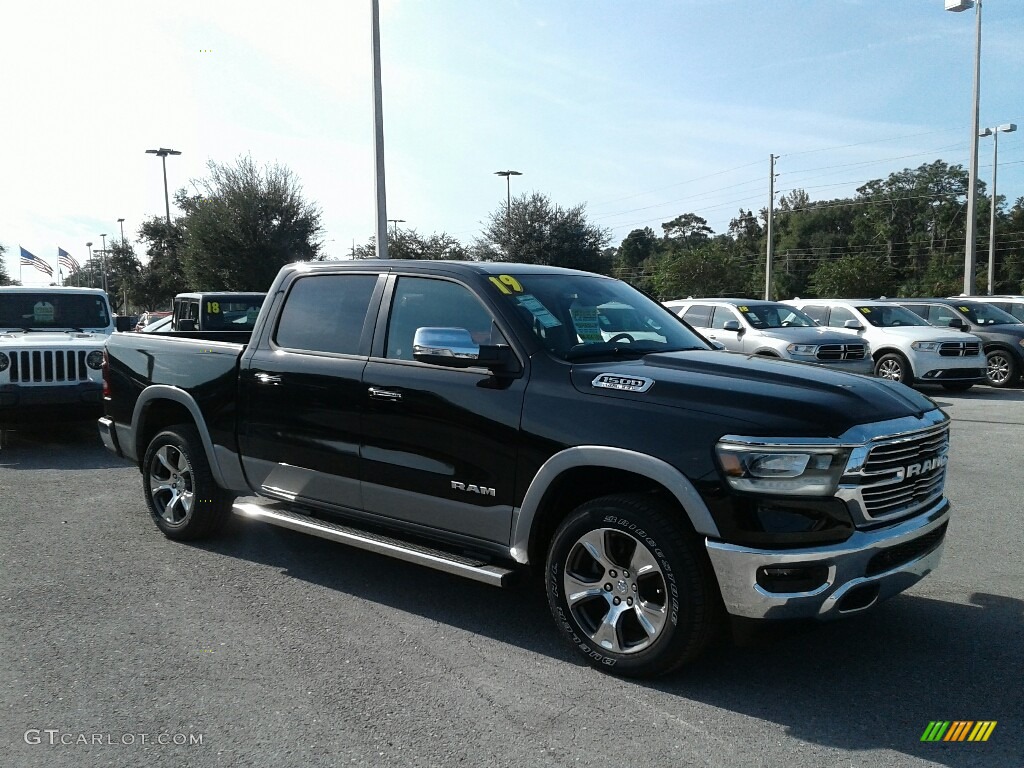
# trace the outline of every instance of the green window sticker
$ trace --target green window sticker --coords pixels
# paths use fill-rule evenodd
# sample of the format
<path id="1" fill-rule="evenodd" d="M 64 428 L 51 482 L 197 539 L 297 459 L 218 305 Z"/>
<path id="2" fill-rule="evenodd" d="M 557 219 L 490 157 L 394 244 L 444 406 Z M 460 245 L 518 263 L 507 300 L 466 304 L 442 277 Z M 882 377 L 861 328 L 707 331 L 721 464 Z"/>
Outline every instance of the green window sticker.
<path id="1" fill-rule="evenodd" d="M 596 307 L 572 308 L 570 313 L 574 327 L 578 336 L 586 343 L 603 342 L 604 338 L 601 331 Z"/>
<path id="2" fill-rule="evenodd" d="M 518 303 L 529 311 L 540 324 L 543 328 L 551 328 L 563 325 L 536 297 L 531 294 L 523 294 L 516 297 Z"/>

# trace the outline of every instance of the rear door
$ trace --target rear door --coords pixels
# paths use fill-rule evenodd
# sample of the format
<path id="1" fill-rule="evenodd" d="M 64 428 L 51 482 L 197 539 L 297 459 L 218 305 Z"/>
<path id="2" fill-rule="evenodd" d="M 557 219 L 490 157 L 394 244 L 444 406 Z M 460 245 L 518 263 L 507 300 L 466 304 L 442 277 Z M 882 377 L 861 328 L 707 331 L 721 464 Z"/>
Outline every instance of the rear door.
<path id="1" fill-rule="evenodd" d="M 363 386 L 366 405 L 362 457 L 364 506 L 368 511 L 409 525 L 436 528 L 485 541 L 508 544 L 510 534 L 521 416 L 527 376 L 497 378 L 485 368 L 456 369 L 418 362 L 413 357 L 412 343 L 417 327 L 465 328 L 477 344 L 504 344 L 511 334 L 467 284 L 453 277 L 402 274 L 389 279 L 372 354 L 363 374 Z"/>
<path id="2" fill-rule="evenodd" d="M 361 509 L 359 446 L 361 442 L 360 413 L 365 400 L 362 377 L 369 353 L 373 326 L 386 278 L 374 271 L 299 274 L 284 289 L 283 304 L 273 328 L 263 329 L 261 339 L 254 339 L 240 370 L 239 440 L 245 471 L 251 486 L 271 497 L 355 510 Z"/>

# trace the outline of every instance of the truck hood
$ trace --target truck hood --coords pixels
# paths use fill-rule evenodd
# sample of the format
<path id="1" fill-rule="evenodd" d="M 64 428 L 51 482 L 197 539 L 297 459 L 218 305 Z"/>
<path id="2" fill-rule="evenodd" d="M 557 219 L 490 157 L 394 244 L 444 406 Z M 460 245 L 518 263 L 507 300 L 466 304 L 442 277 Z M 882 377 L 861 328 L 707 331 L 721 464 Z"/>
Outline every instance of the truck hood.
<path id="1" fill-rule="evenodd" d="M 755 333 L 762 337 L 777 339 L 788 343 L 811 344 L 846 344 L 855 341 L 849 334 L 837 333 L 833 330 L 820 327 L 789 327 L 785 328 L 772 328 L 756 330 Z"/>
<path id="2" fill-rule="evenodd" d="M 571 374 L 573 384 L 580 392 L 600 397 L 626 399 L 720 416 L 724 422 L 746 421 L 746 434 L 803 437 L 838 437 L 853 426 L 903 417 L 918 417 L 937 408 L 933 401 L 908 387 L 886 380 L 842 372 L 816 365 L 717 351 L 699 350 L 650 354 L 640 359 L 574 365 Z M 600 379 L 605 375 L 640 380 L 629 389 L 609 388 L 623 384 L 616 379 Z M 724 430 L 737 428 L 723 423 Z"/>
<path id="3" fill-rule="evenodd" d="M 32 331 L 26 332 L 19 330 L 0 330 L 0 349 L 7 347 L 15 347 L 19 348 L 30 347 L 38 349 L 53 348 L 64 348 L 80 346 L 94 348 L 102 346 L 107 339 L 109 334 L 101 332 L 89 331 L 84 332 L 68 331 Z"/>

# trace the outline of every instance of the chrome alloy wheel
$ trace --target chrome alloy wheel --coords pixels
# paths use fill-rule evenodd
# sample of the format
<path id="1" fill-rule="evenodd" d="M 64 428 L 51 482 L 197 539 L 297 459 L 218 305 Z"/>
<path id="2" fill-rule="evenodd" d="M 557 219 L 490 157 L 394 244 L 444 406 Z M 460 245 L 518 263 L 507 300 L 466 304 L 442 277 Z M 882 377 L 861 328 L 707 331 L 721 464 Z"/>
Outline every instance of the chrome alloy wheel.
<path id="1" fill-rule="evenodd" d="M 652 554 L 640 540 L 620 530 L 603 528 L 590 531 L 577 540 L 571 549 L 566 561 L 563 576 L 563 585 L 565 600 L 576 622 L 597 646 L 614 653 L 629 654 L 638 652 L 648 647 L 660 636 L 668 616 L 668 602 L 665 578 L 660 566 Z"/>
<path id="2" fill-rule="evenodd" d="M 993 352 L 988 355 L 987 360 L 987 368 L 986 373 L 988 382 L 993 386 L 1005 386 L 1010 378 L 1012 370 L 1013 364 L 1007 353 L 1001 352 Z"/>
<path id="3" fill-rule="evenodd" d="M 193 471 L 186 455 L 173 445 L 164 445 L 152 455 L 149 468 L 149 488 L 154 507 L 168 524 L 178 526 L 185 521 L 192 509 L 194 501 L 193 484 Z"/>
<path id="4" fill-rule="evenodd" d="M 879 365 L 876 374 L 879 377 L 895 381 L 901 381 L 903 377 L 903 367 L 897 359 L 891 357 L 882 361 Z"/>

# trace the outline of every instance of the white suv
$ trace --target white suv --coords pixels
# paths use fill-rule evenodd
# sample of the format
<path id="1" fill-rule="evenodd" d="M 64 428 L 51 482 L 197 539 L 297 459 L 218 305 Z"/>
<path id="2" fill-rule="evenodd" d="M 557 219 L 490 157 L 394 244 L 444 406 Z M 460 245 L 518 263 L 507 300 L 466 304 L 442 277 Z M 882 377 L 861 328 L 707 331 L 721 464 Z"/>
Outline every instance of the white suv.
<path id="1" fill-rule="evenodd" d="M 821 325 L 857 334 L 870 344 L 877 376 L 911 385 L 928 383 L 939 384 L 951 391 L 964 391 L 985 380 L 986 362 L 980 338 L 970 334 L 934 327 L 909 310 L 885 300 L 795 299 L 783 302 L 802 310 Z"/>
<path id="2" fill-rule="evenodd" d="M 844 332 L 819 327 L 815 321 L 794 307 L 771 301 L 726 298 L 704 298 L 666 301 L 665 305 L 705 337 L 723 344 L 727 350 L 752 355 L 773 357 L 818 364 L 853 373 L 872 374 L 874 366 L 867 343 Z"/>
<path id="3" fill-rule="evenodd" d="M 73 417 L 90 417 L 101 412 L 103 345 L 115 328 L 106 293 L 95 289 L 50 286 L 45 288 L 0 287 L 0 425 L 50 416 Z"/>

